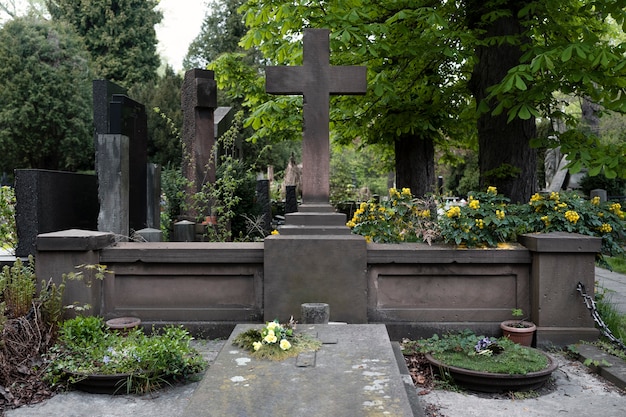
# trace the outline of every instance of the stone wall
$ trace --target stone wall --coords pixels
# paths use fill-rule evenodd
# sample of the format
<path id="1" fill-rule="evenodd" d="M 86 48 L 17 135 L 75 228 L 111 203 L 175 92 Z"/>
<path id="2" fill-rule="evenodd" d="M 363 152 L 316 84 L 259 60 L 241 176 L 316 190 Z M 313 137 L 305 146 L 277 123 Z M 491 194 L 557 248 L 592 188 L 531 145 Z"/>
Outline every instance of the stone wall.
<path id="1" fill-rule="evenodd" d="M 368 243 L 366 251 L 367 265 L 363 275 L 367 307 L 366 322 L 386 324 L 392 339 L 425 337 L 448 330 L 470 329 L 489 335 L 500 335 L 499 322 L 511 318 L 511 308 L 521 308 L 538 327 L 536 345 L 561 345 L 596 338 L 597 332 L 583 302 L 576 294 L 576 285 L 581 280 L 589 290 L 594 286 L 593 260 L 601 245 L 597 238 L 566 234 L 527 235 L 520 244 L 504 249 L 459 249 L 448 246 L 430 246 L 423 244 L 384 245 Z M 113 243 L 113 236 L 107 233 L 71 230 L 38 236 L 37 277 L 60 279 L 61 274 L 82 263 L 106 264 L 113 273 L 106 276 L 103 282 L 89 288 L 78 282 L 69 282 L 66 304 L 77 300 L 94 305 L 93 312 L 108 317 L 139 316 L 146 326 L 180 323 L 207 337 L 226 337 L 237 323 L 257 323 L 274 318 L 267 317 L 268 304 L 284 295 L 284 289 L 265 282 L 272 274 L 264 271 L 264 243 Z M 359 296 L 339 284 L 333 295 L 343 309 Z M 332 279 L 343 279 L 339 276 L 323 282 L 325 287 L 332 287 Z M 325 302 L 324 298 L 306 302 Z M 320 263 L 331 258 L 319 258 Z"/>

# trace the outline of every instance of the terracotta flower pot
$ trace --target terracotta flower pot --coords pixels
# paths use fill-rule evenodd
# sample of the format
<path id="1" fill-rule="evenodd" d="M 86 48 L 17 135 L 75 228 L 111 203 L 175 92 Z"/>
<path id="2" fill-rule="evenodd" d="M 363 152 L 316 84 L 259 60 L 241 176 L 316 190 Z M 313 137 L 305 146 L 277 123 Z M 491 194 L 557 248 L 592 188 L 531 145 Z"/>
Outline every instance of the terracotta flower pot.
<path id="1" fill-rule="evenodd" d="M 531 346 L 536 328 L 535 324 L 531 322 L 516 320 L 508 320 L 499 324 L 504 336 L 514 342 L 524 346 Z"/>

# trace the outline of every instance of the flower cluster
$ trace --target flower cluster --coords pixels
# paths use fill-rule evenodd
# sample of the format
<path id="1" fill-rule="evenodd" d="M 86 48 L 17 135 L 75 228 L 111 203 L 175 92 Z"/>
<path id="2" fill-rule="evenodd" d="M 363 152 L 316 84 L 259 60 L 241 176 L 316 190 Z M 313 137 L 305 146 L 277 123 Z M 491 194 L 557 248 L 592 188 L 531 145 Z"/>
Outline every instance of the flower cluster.
<path id="1" fill-rule="evenodd" d="M 285 324 L 281 324 L 278 320 L 267 322 L 260 330 L 255 328 L 242 332 L 234 338 L 233 344 L 245 349 L 250 352 L 252 356 L 261 359 L 265 359 L 280 360 L 295 356 L 304 351 L 311 350 L 317 350 L 322 345 L 319 341 L 304 333 L 295 333 L 296 323 L 292 317 L 289 322 Z"/>
<path id="2" fill-rule="evenodd" d="M 454 243 L 458 245 L 473 246 L 495 246 L 500 242 L 510 241 L 516 236 L 517 224 L 515 216 L 508 215 L 509 209 L 509 200 L 498 194 L 496 187 L 489 187 L 486 192 L 474 192 L 469 195 L 468 203 L 464 206 L 455 205 L 448 208 L 440 219 L 443 242 L 448 243 Z"/>
<path id="3" fill-rule="evenodd" d="M 263 347 L 263 345 L 274 345 L 278 343 L 279 348 L 284 351 L 291 349 L 292 345 L 289 340 L 293 335 L 293 325 L 291 321 L 288 325 L 282 325 L 276 320 L 270 322 L 267 322 L 261 332 L 262 339 L 253 343 L 253 347 L 254 351 L 257 351 Z"/>
<path id="4" fill-rule="evenodd" d="M 388 243 L 432 241 L 438 236 L 438 229 L 436 217 L 436 203 L 432 200 L 419 200 L 413 198 L 410 189 L 404 188 L 400 191 L 393 187 L 389 191 L 389 198 L 379 203 L 374 202 L 362 203 L 355 212 L 353 217 L 346 225 L 351 228 L 354 233 L 364 236 L 367 242 Z"/>
<path id="5" fill-rule="evenodd" d="M 602 238 L 602 253 L 611 256 L 623 253 L 623 239 L 622 232 L 626 226 L 626 215 L 619 202 L 601 202 L 598 197 L 588 200 L 575 193 L 563 192 L 535 193 L 527 204 L 511 204 L 509 199 L 499 194 L 495 187 L 488 187 L 486 192 L 470 192 L 467 204 L 449 206 L 436 211 L 437 203 L 433 200 L 415 200 L 408 189 L 390 189 L 389 199 L 380 203 L 362 203 L 352 219 L 347 223 L 354 233 L 364 236 L 368 242 L 391 243 L 426 241 L 430 243 L 439 239 L 445 242 L 467 247 L 496 247 L 499 243 L 516 241 L 519 234 L 541 232 L 570 232 Z"/>

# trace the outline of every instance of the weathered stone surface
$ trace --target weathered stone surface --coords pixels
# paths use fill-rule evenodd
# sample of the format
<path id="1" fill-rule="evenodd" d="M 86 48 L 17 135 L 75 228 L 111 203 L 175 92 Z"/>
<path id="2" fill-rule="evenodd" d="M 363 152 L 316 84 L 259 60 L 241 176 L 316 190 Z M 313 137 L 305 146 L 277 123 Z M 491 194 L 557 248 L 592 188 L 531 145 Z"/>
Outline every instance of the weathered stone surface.
<path id="1" fill-rule="evenodd" d="M 327 303 L 330 307 L 330 320 L 351 323 L 367 323 L 367 290 L 365 273 L 367 268 L 366 251 L 366 244 L 363 237 L 354 235 L 336 236 L 323 236 L 319 235 L 307 236 L 298 235 L 290 236 L 275 235 L 266 238 L 264 244 L 264 311 L 266 320 L 278 319 L 284 321 L 299 313 L 301 304 L 309 302 Z"/>
<path id="2" fill-rule="evenodd" d="M 337 344 L 324 344 L 315 355 L 315 360 L 308 358 L 306 366 L 296 366 L 297 358 L 292 358 L 278 362 L 252 359 L 248 353 L 232 345 L 233 337 L 253 326 L 239 324 L 196 390 L 183 416 L 188 417 L 261 416 L 286 416 L 329 417 L 380 416 L 411 417 L 413 414 L 391 344 L 384 325 L 299 325 L 301 331 L 316 332 L 319 338 L 336 338 Z"/>

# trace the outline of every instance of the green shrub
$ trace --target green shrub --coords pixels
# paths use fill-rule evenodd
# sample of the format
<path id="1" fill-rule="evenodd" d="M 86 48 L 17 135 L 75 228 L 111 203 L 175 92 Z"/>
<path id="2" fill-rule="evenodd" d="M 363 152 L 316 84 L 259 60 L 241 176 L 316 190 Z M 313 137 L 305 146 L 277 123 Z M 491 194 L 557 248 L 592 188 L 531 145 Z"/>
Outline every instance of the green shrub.
<path id="1" fill-rule="evenodd" d="M 17 235 L 15 217 L 15 205 L 16 201 L 13 189 L 7 186 L 2 186 L 0 189 L 0 248 L 3 249 L 10 250 L 15 248 L 17 244 Z"/>
<path id="2" fill-rule="evenodd" d="M 2 299 L 5 304 L 10 317 L 14 318 L 21 317 L 27 314 L 31 308 L 36 291 L 36 285 L 34 265 L 34 259 L 30 255 L 27 266 L 18 257 L 12 267 L 4 266 L 0 275 L 0 294 Z"/>

